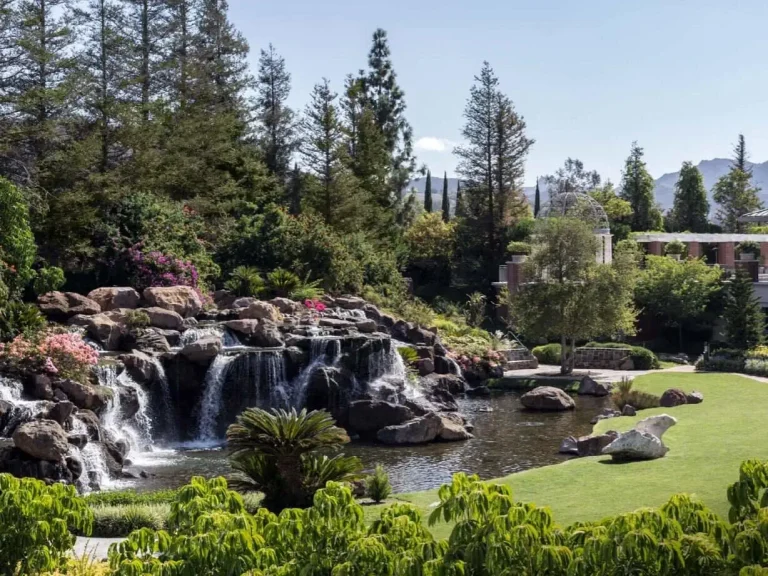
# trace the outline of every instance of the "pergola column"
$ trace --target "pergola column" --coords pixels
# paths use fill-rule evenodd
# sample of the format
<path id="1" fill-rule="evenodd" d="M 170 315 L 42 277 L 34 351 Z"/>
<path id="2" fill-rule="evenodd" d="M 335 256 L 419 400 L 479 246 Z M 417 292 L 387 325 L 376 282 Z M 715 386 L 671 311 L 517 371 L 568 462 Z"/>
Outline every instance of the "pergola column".
<path id="1" fill-rule="evenodd" d="M 648 253 L 653 255 L 662 256 L 662 243 L 658 241 L 652 241 L 648 243 Z"/>
<path id="2" fill-rule="evenodd" d="M 766 266 L 766 263 L 768 263 L 768 242 L 761 242 L 760 245 L 760 258 L 759 256 L 761 266 Z"/>
<path id="3" fill-rule="evenodd" d="M 734 242 L 722 242 L 718 244 L 718 264 L 723 267 L 728 268 L 733 268 L 735 261 L 735 246 Z"/>
<path id="4" fill-rule="evenodd" d="M 515 293 L 518 291 L 520 284 L 524 283 L 523 274 L 523 266 L 524 258 L 517 257 L 517 261 L 509 261 L 506 263 L 507 277 L 507 285 L 510 293 Z"/>
<path id="5" fill-rule="evenodd" d="M 688 256 L 692 258 L 696 258 L 697 259 L 701 257 L 701 243 L 699 242 L 692 241 L 687 244 L 688 252 Z"/>

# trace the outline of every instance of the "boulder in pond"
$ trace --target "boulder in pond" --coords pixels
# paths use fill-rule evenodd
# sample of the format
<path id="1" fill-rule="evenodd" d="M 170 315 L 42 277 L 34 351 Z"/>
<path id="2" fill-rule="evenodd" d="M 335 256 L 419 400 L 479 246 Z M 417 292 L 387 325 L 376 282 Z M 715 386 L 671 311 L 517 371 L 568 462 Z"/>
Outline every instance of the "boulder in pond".
<path id="1" fill-rule="evenodd" d="M 660 407 L 673 407 L 685 404 L 687 403 L 687 396 L 685 392 L 679 389 L 672 388 L 665 391 L 660 398 Z"/>
<path id="2" fill-rule="evenodd" d="M 528 392 L 522 396 L 520 400 L 524 407 L 531 410 L 544 411 L 563 411 L 575 408 L 575 402 L 569 395 L 559 388 L 548 386 L 540 386 Z"/>
<path id="3" fill-rule="evenodd" d="M 619 433 L 614 431 L 610 431 L 599 435 L 580 437 L 577 441 L 577 453 L 579 457 L 599 456 L 602 452 L 604 448 L 610 444 L 618 438 Z"/>
<path id="4" fill-rule="evenodd" d="M 578 455 L 578 439 L 573 436 L 569 436 L 562 440 L 559 450 L 559 454 L 563 454 Z"/>
<path id="5" fill-rule="evenodd" d="M 442 428 L 438 434 L 437 440 L 449 442 L 467 440 L 473 438 L 473 435 L 468 431 L 466 429 L 463 423 L 458 419 L 446 414 L 439 414 L 442 424 Z"/>
<path id="6" fill-rule="evenodd" d="M 26 454 L 35 458 L 55 462 L 64 461 L 70 450 L 65 431 L 58 423 L 52 420 L 36 420 L 20 425 L 15 431 L 12 437 L 16 447 Z"/>
<path id="7" fill-rule="evenodd" d="M 611 383 L 598 382 L 589 376 L 584 376 L 579 383 L 578 395 L 588 395 L 602 397 L 607 396 L 610 392 L 613 386 Z"/>
<path id="8" fill-rule="evenodd" d="M 150 287 L 145 289 L 143 293 L 144 298 L 150 306 L 172 311 L 183 317 L 191 317 L 201 312 L 203 308 L 203 302 L 201 297 L 197 290 L 189 286 L 173 286 L 171 287 Z"/>
<path id="9" fill-rule="evenodd" d="M 121 308 L 126 309 L 134 309 L 138 307 L 140 301 L 140 297 L 137 291 L 130 287 L 103 287 L 93 290 L 88 294 L 88 298 L 98 303 L 102 311 L 108 311 Z"/>
<path id="10" fill-rule="evenodd" d="M 413 412 L 406 406 L 378 400 L 361 400 L 350 403 L 348 413 L 349 428 L 356 433 L 363 435 L 372 434 L 385 427 L 404 423 L 414 417 Z"/>
<path id="11" fill-rule="evenodd" d="M 443 424 L 441 419 L 436 413 L 429 413 L 424 416 L 410 420 L 401 424 L 384 427 L 378 431 L 376 436 L 379 441 L 385 444 L 396 445 L 419 444 L 431 442 L 435 440 L 443 428 Z"/>

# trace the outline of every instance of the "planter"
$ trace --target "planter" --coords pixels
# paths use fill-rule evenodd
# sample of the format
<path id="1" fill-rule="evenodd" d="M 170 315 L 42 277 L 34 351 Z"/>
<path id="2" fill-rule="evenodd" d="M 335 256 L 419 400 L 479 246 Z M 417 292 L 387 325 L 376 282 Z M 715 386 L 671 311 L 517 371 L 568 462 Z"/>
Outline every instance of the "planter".
<path id="1" fill-rule="evenodd" d="M 521 254 L 519 255 L 511 255 L 510 258 L 510 262 L 516 264 L 521 264 L 527 261 L 527 255 Z"/>
<path id="2" fill-rule="evenodd" d="M 744 252 L 740 253 L 739 258 L 742 261 L 751 261 L 755 260 L 755 254 L 751 252 Z"/>
<path id="3" fill-rule="evenodd" d="M 681 259 L 681 254 L 668 254 L 668 257 L 676 261 L 680 261 Z"/>

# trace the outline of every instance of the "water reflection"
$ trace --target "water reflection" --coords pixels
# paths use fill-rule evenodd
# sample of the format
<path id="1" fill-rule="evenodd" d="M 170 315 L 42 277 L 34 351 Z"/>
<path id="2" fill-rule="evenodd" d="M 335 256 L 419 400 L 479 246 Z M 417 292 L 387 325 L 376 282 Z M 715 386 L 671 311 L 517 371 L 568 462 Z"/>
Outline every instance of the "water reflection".
<path id="1" fill-rule="evenodd" d="M 400 493 L 434 488 L 449 481 L 454 472 L 477 473 L 482 479 L 489 479 L 536 467 L 557 463 L 566 458 L 556 453 L 561 441 L 565 436 L 589 434 L 592 427 L 589 421 L 608 403 L 604 398 L 576 397 L 576 410 L 558 413 L 537 413 L 523 410 L 517 394 L 505 394 L 483 399 L 463 399 L 459 401 L 460 408 L 475 426 L 475 439 L 466 442 L 452 443 L 436 443 L 419 446 L 391 447 L 354 441 L 343 449 L 346 454 L 360 457 L 368 469 L 380 463 L 387 469 L 394 491 Z M 172 457 L 166 451 L 154 462 L 150 456 L 141 462 L 142 469 L 156 476 L 136 482 L 136 489 L 155 489 L 184 485 L 192 475 L 215 476 L 229 473 L 225 449 L 204 449 L 200 450 L 180 450 Z"/>

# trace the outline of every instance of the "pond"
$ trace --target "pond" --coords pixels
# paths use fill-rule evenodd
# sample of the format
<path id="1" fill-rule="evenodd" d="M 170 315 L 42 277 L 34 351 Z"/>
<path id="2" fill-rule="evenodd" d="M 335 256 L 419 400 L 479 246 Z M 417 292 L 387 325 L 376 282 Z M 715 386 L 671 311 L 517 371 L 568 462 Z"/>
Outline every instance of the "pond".
<path id="1" fill-rule="evenodd" d="M 355 441 L 344 447 L 345 454 L 359 456 L 368 470 L 380 463 L 387 469 L 394 492 L 401 493 L 431 489 L 450 481 L 452 474 L 459 472 L 475 473 L 484 479 L 491 479 L 528 469 L 557 463 L 568 458 L 557 453 L 562 439 L 570 435 L 578 436 L 589 434 L 592 428 L 590 420 L 608 404 L 607 398 L 576 397 L 576 410 L 556 413 L 531 412 L 523 409 L 517 393 L 505 393 L 488 398 L 459 400 L 460 409 L 475 426 L 475 439 L 456 443 L 435 443 L 417 446 L 393 447 Z M 199 449 L 185 447 L 157 451 L 139 456 L 134 463 L 133 471 L 144 470 L 150 474 L 150 478 L 133 481 L 119 482 L 117 487 L 134 487 L 143 491 L 184 485 L 193 474 L 209 477 L 230 473 L 223 447 Z"/>

